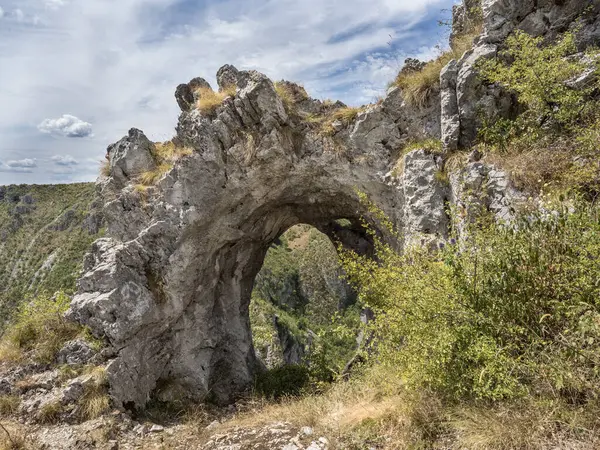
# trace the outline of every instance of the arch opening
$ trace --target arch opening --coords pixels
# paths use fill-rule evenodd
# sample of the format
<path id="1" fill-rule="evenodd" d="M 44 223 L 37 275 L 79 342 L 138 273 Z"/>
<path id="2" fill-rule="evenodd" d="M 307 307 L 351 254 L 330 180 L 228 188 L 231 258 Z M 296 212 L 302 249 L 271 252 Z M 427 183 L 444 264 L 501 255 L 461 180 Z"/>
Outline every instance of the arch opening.
<path id="1" fill-rule="evenodd" d="M 177 323 L 172 340 L 176 346 L 160 378 L 161 391 L 153 394 L 166 401 L 186 395 L 192 398 L 227 403 L 250 386 L 256 375 L 269 365 L 265 354 L 258 357 L 254 347 L 250 313 L 250 307 L 258 278 L 269 250 L 283 239 L 288 239 L 286 233 L 301 224 L 319 235 L 322 244 L 327 241 L 330 255 L 335 251 L 332 242 L 362 254 L 373 254 L 372 236 L 363 228 L 361 205 L 355 197 L 351 209 L 338 196 L 335 203 L 315 202 L 308 201 L 303 203 L 277 202 L 278 207 L 273 211 L 270 204 L 264 204 L 249 214 L 240 214 L 242 221 L 236 228 L 214 223 L 210 230 L 196 229 L 180 247 L 177 257 L 182 259 L 175 267 L 186 266 L 186 271 L 177 271 L 178 279 L 169 280 L 168 285 L 174 287 L 179 295 L 187 295 L 185 312 Z M 280 326 L 278 340 L 288 346 L 282 357 L 286 363 L 306 363 L 308 342 L 303 342 L 304 349 Z M 337 356 L 336 366 L 347 363 L 341 360 L 350 354 L 350 345 Z M 205 254 L 208 246 L 212 258 L 198 260 L 198 248 Z M 307 326 L 303 338 L 308 339 L 309 330 Z M 352 215 L 342 214 L 342 210 L 351 211 Z M 209 328 L 194 326 L 209 323 Z M 296 320 L 302 319 L 296 308 Z M 176 389 L 164 389 L 165 384 Z"/>
<path id="2" fill-rule="evenodd" d="M 299 224 L 290 228 L 272 243 L 267 253 L 260 271 L 255 278 L 250 305 L 250 319 L 254 349 L 259 362 L 269 371 L 292 365 L 300 365 L 310 370 L 312 376 L 320 381 L 330 381 L 343 370 L 346 364 L 356 352 L 358 332 L 360 328 L 360 312 L 355 291 L 346 280 L 339 256 L 339 240 L 332 235 L 328 236 L 311 225 Z M 327 230 L 335 228 L 340 232 L 351 227 L 351 222 L 346 219 L 335 220 Z"/>

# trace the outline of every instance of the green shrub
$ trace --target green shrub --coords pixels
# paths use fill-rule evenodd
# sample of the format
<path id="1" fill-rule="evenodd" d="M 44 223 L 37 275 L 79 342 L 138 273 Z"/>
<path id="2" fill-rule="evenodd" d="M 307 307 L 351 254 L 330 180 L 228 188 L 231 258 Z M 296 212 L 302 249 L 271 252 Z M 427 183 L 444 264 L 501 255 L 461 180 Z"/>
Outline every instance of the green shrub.
<path id="1" fill-rule="evenodd" d="M 23 353 L 32 351 L 34 360 L 45 363 L 50 363 L 54 360 L 57 353 L 66 342 L 74 338 L 80 333 L 81 329 L 78 325 L 68 322 L 63 317 L 70 304 L 70 299 L 65 293 L 59 292 L 54 297 L 42 296 L 36 298 L 30 302 L 22 305 L 12 324 L 6 331 L 0 342 L 0 360 L 13 360 L 23 357 Z"/>
<path id="2" fill-rule="evenodd" d="M 526 136 L 531 142 L 551 132 L 561 132 L 577 130 L 584 124 L 592 111 L 597 111 L 597 104 L 589 99 L 591 94 L 598 86 L 597 82 L 575 89 L 570 86 L 568 81 L 583 73 L 587 66 L 578 59 L 567 57 L 577 52 L 574 33 L 566 33 L 555 44 L 543 45 L 543 37 L 533 37 L 522 31 L 517 31 L 506 40 L 506 48 L 497 58 L 485 61 L 479 67 L 480 74 L 486 81 L 499 84 L 516 95 L 519 101 L 526 109 L 515 121 L 500 120 L 483 127 L 482 138 L 486 141 L 506 147 L 506 141 L 515 136 Z M 598 57 L 599 51 L 588 51 L 592 58 Z"/>
<path id="3" fill-rule="evenodd" d="M 598 80 L 575 89 L 569 82 L 588 69 L 589 63 L 583 64 L 579 58 L 568 57 L 577 50 L 573 33 L 567 33 L 554 44 L 544 45 L 542 38 L 534 38 L 522 32 L 517 32 L 506 40 L 506 49 L 495 59 L 483 62 L 479 68 L 483 80 L 499 84 L 516 96 L 523 110 L 515 119 L 482 117 L 483 124 L 479 131 L 479 138 L 489 152 L 492 162 L 506 170 L 518 188 L 535 193 L 543 191 L 558 193 L 574 190 L 593 200 L 600 191 L 600 167 L 597 163 L 600 149 L 598 145 L 600 134 L 600 104 L 593 93 L 600 87 Z M 597 59 L 600 54 L 597 50 L 588 50 L 588 55 L 592 60 Z"/>
<path id="4" fill-rule="evenodd" d="M 310 375 L 309 370 L 306 366 L 298 365 L 287 365 L 270 370 L 263 373 L 258 376 L 255 383 L 255 388 L 258 393 L 266 397 L 274 399 L 278 399 L 283 397 L 299 395 L 308 385 L 310 380 Z"/>
<path id="5" fill-rule="evenodd" d="M 597 277 L 600 272 L 600 209 L 582 204 L 574 207 L 548 206 L 556 213 L 547 215 L 538 213 L 522 216 L 513 227 L 500 226 L 491 221 L 482 221 L 469 227 L 467 239 L 458 246 L 450 246 L 435 256 L 415 248 L 402 255 L 383 245 L 378 246 L 378 263 L 350 254 L 344 256 L 346 270 L 360 289 L 362 299 L 376 311 L 378 319 L 372 327 L 378 339 L 376 361 L 398 368 L 408 386 L 418 389 L 429 388 L 450 399 L 460 400 L 471 398 L 494 400 L 514 398 L 533 392 L 543 395 L 582 400 L 596 398 L 600 393 L 597 366 L 600 356 L 597 343 L 600 338 L 600 284 Z"/>

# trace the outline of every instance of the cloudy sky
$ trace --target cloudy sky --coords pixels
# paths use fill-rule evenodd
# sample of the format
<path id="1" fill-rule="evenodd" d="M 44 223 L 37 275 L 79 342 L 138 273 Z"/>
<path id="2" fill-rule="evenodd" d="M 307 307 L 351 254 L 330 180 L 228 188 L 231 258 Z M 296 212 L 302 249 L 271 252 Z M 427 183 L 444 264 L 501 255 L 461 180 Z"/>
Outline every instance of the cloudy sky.
<path id="1" fill-rule="evenodd" d="M 339 99 L 353 105 L 368 103 L 383 92 L 408 55 L 426 59 L 436 56 L 436 45 L 443 43 L 447 32 L 437 21 L 449 17 L 453 0 L 0 0 L 0 184 L 90 181 L 96 178 L 99 162 L 104 156 L 107 145 L 119 139 L 132 127 L 141 128 L 152 140 L 161 141 L 172 138 L 178 110 L 173 94 L 177 85 L 200 75 L 214 84 L 214 75 L 220 66 L 229 63 L 241 69 L 257 69 L 275 79 L 288 79 L 303 84 L 313 97 Z"/>

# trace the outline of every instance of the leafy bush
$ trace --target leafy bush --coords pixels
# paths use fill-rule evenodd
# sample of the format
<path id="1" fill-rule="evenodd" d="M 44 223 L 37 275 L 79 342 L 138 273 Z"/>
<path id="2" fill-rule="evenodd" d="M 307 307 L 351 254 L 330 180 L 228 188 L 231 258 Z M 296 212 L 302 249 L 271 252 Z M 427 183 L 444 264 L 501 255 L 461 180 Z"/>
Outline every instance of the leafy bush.
<path id="1" fill-rule="evenodd" d="M 523 110 L 515 119 L 500 118 L 492 120 L 485 119 L 479 133 L 480 140 L 492 156 L 493 162 L 508 171 L 519 188 L 534 192 L 576 190 L 594 199 L 600 188 L 600 168 L 597 163 L 598 158 L 600 133 L 600 104 L 593 94 L 600 86 L 597 80 L 586 85 L 574 87 L 571 81 L 587 70 L 594 69 L 592 63 L 600 54 L 597 50 L 588 50 L 586 63 L 578 57 L 568 56 L 576 51 L 574 35 L 568 32 L 554 44 L 543 45 L 542 38 L 535 38 L 519 31 L 506 40 L 506 49 L 495 59 L 483 62 L 480 67 L 480 74 L 485 80 L 499 84 L 509 91 L 515 94 Z"/>
<path id="2" fill-rule="evenodd" d="M 459 246 L 450 246 L 435 256 L 415 248 L 402 256 L 385 245 L 378 245 L 378 263 L 350 254 L 344 256 L 346 270 L 360 289 L 362 299 L 376 311 L 378 319 L 374 326 L 378 344 L 377 362 L 399 368 L 408 386 L 431 389 L 453 400 L 472 398 L 495 400 L 520 397 L 530 392 L 584 402 L 600 395 L 597 367 L 600 358 L 597 343 L 600 338 L 600 316 L 598 312 L 600 288 L 597 275 L 600 271 L 600 208 L 582 205 L 573 210 L 555 205 L 553 215 L 531 214 L 524 216 L 511 228 L 484 221 L 470 227 L 468 239 Z"/>
<path id="3" fill-rule="evenodd" d="M 522 31 L 517 31 L 506 40 L 507 49 L 500 53 L 498 58 L 485 61 L 480 66 L 481 76 L 488 81 L 499 84 L 515 94 L 526 109 L 515 122 L 499 121 L 497 135 L 516 134 L 525 134 L 534 139 L 547 132 L 549 127 L 561 132 L 574 129 L 589 113 L 591 108 L 595 108 L 594 103 L 589 101 L 590 94 L 598 87 L 595 83 L 575 89 L 568 83 L 588 68 L 579 58 L 567 57 L 577 52 L 574 33 L 567 33 L 554 44 L 544 46 L 542 37 L 533 37 Z M 590 51 L 588 55 L 593 58 L 599 53 Z"/>

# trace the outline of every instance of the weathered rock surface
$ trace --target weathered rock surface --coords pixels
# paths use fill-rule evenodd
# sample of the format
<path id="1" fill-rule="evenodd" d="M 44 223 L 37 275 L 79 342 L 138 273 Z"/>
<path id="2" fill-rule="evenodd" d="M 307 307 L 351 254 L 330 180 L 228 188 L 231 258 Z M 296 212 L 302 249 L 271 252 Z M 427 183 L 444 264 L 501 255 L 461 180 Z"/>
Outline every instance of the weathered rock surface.
<path id="1" fill-rule="evenodd" d="M 396 89 L 383 102 L 360 113 L 354 123 L 340 130 L 334 137 L 324 136 L 297 118 L 304 111 L 318 111 L 328 107 L 313 99 L 299 99 L 298 112 L 289 114 L 268 78 L 256 72 L 237 72 L 229 68 L 220 74 L 235 74 L 242 83 L 235 98 L 227 98 L 212 118 L 202 116 L 196 109 L 182 112 L 177 129 L 177 141 L 196 150 L 174 166 L 144 198 L 132 186 L 140 172 L 152 168 L 151 143 L 136 129 L 109 150 L 111 178 L 98 180 L 109 236 L 96 242 L 84 263 L 84 273 L 69 316 L 90 327 L 96 335 L 105 338 L 117 356 L 106 367 L 115 404 L 129 408 L 143 407 L 160 384 L 163 398 L 172 396 L 202 399 L 212 395 L 215 400 L 225 402 L 248 385 L 259 368 L 251 342 L 248 309 L 253 282 L 270 243 L 291 226 L 300 223 L 310 224 L 358 251 L 368 252 L 369 243 L 360 237 L 360 227 L 340 233 L 333 223 L 342 217 L 360 225 L 360 217 L 371 217 L 366 205 L 360 201 L 356 190 L 364 192 L 408 236 L 443 238 L 447 232 L 446 202 L 450 188 L 441 181 L 442 158 L 418 149 L 405 156 L 405 172 L 400 183 L 385 182 L 384 177 L 394 162 L 394 152 L 412 136 L 421 135 L 429 119 L 409 116 Z M 302 359 L 297 346 L 291 345 L 287 354 L 290 360 Z M 439 128 L 439 112 L 432 119 Z"/>
<path id="2" fill-rule="evenodd" d="M 182 112 L 177 130 L 179 142 L 195 149 L 160 180 L 152 198 L 144 199 L 131 187 L 137 173 L 152 167 L 148 139 L 136 130 L 109 150 L 111 177 L 99 182 L 109 237 L 96 242 L 86 260 L 78 291 L 69 316 L 89 326 L 118 352 L 107 368 L 116 405 L 143 407 L 159 381 L 192 398 L 205 398 L 209 393 L 223 402 L 249 384 L 258 366 L 251 343 L 248 310 L 253 281 L 270 243 L 293 224 L 308 223 L 325 230 L 334 219 L 347 218 L 357 222 L 360 215 L 369 215 L 354 190 L 364 190 L 397 223 L 404 221 L 401 193 L 381 179 L 403 132 L 389 112 L 389 104 L 370 108 L 335 138 L 324 137 L 287 113 L 270 80 L 257 72 L 238 72 L 238 80 L 243 80 L 235 98 L 226 99 L 213 118 L 204 117 L 196 110 Z M 306 105 L 313 110 L 327 107 L 312 99 Z"/>
<path id="3" fill-rule="evenodd" d="M 450 187 L 443 172 L 442 160 L 441 156 L 429 153 L 424 150 L 416 150 L 407 154 L 404 158 L 402 182 L 403 194 L 405 201 L 404 215 L 405 219 L 404 230 L 405 234 L 410 237 L 411 243 L 422 241 L 424 236 L 430 238 L 445 238 L 448 234 L 449 220 L 446 210 L 450 194 Z"/>
<path id="4" fill-rule="evenodd" d="M 249 384 L 260 366 L 252 347 L 248 311 L 253 282 L 270 244 L 288 228 L 299 223 L 310 224 L 347 246 L 367 255 L 372 245 L 359 225 L 364 216 L 384 239 L 394 241 L 373 217 L 356 192 L 363 192 L 387 215 L 405 237 L 405 242 L 432 243 L 444 238 L 448 231 L 447 202 L 470 207 L 473 191 L 479 203 L 502 219 L 510 218 L 512 203 L 520 197 L 510 187 L 507 175 L 475 159 L 456 174 L 444 174 L 444 159 L 419 148 L 405 155 L 403 175 L 394 178 L 390 175 L 404 144 L 427 137 L 441 138 L 447 150 L 470 145 L 476 137 L 481 112 L 490 117 L 511 115 L 512 98 L 494 86 L 483 85 L 476 75 L 476 64 L 482 59 L 494 56 L 506 33 L 542 14 L 545 34 L 569 27 L 585 2 L 535 2 L 527 0 L 484 0 L 484 37 L 458 61 L 452 61 L 442 74 L 440 93 L 434 93 L 425 107 L 408 107 L 399 88 L 392 88 L 381 103 L 367 107 L 350 123 L 333 123 L 333 136 L 326 135 L 303 117 L 325 114 L 344 105 L 323 103 L 309 98 L 302 88 L 288 83 L 293 105 L 284 104 L 270 79 L 255 71 L 239 71 L 230 65 L 222 68 L 216 77 L 221 90 L 236 85 L 236 93 L 207 117 L 194 108 L 198 87 L 209 87 L 201 77 L 177 88 L 176 98 L 182 110 L 174 142 L 193 149 L 193 153 L 183 158 L 143 195 L 133 187 L 139 174 L 155 168 L 151 143 L 140 130 L 131 130 L 128 136 L 109 148 L 110 176 L 97 181 L 108 235 L 95 243 L 85 261 L 84 272 L 68 316 L 90 327 L 95 335 L 105 338 L 114 356 L 106 368 L 115 405 L 131 409 L 143 407 L 152 395 L 228 402 Z M 581 32 L 595 40 L 597 18 L 591 17 Z M 343 217 L 357 226 L 340 232 L 333 223 Z"/>

